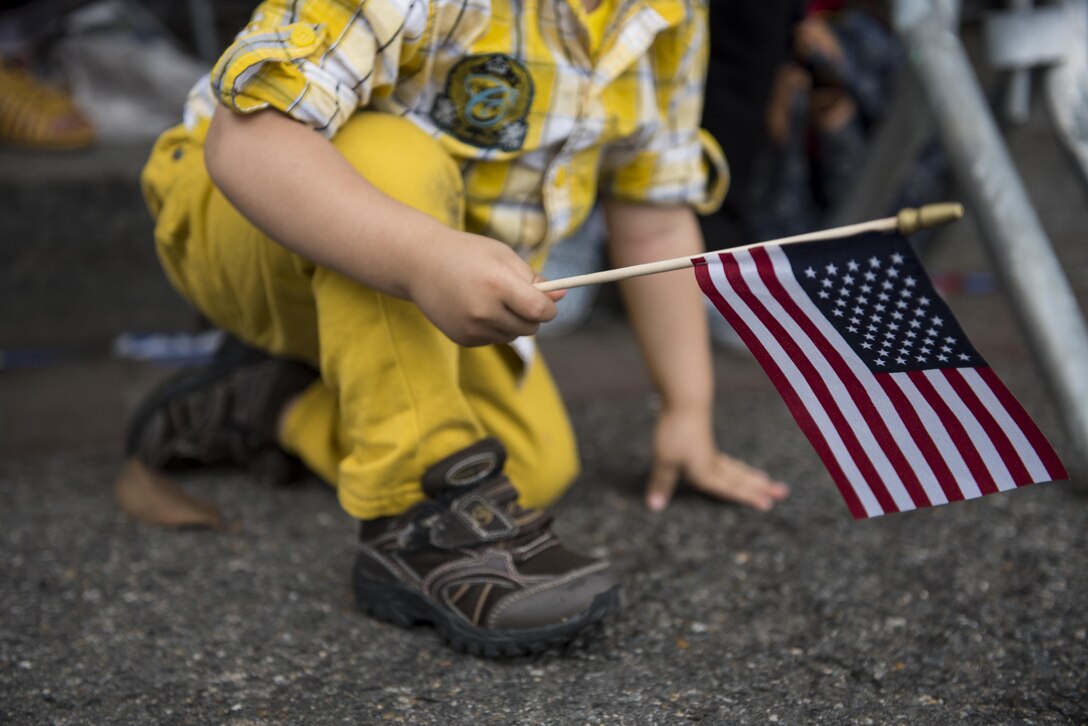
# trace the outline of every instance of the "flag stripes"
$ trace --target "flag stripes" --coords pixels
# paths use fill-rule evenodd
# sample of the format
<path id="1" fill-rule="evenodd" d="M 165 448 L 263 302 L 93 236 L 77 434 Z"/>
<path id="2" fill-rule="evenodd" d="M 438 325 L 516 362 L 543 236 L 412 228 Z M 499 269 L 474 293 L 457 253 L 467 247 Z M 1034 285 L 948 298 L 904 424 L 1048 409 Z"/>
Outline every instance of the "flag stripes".
<path id="1" fill-rule="evenodd" d="M 838 486 L 854 518 L 869 517 L 970 498 L 1034 482 L 1067 476 L 1054 452 L 1028 416 L 988 367 L 874 372 L 842 336 L 801 285 L 788 257 L 780 246 L 765 246 L 695 260 L 695 272 L 701 288 L 749 347 L 771 379 Z"/>
<path id="2" fill-rule="evenodd" d="M 975 420 L 985 434 L 981 437 L 975 436 L 974 439 L 980 439 L 985 442 L 991 442 L 1011 479 L 1008 489 L 1015 487 L 1015 482 L 1033 480 L 1011 441 L 988 410 L 980 401 L 972 388 L 966 381 L 961 371 L 954 369 L 947 369 L 940 372 L 954 393 L 952 398 L 963 403 L 967 410 L 963 418 L 967 421 Z"/>
<path id="3" fill-rule="evenodd" d="M 898 427 L 888 427 L 887 422 L 895 412 L 890 400 L 885 397 L 863 363 L 847 348 L 843 347 L 841 338 L 802 291 L 797 290 L 811 309 L 805 311 L 781 281 L 782 266 L 788 273 L 788 261 L 780 255 L 777 260 L 771 255 L 764 256 L 761 249 L 753 256 L 760 279 L 764 285 L 770 310 L 774 312 L 774 303 L 778 303 L 805 334 L 805 339 L 813 342 L 817 349 L 806 351 L 810 356 L 815 353 L 827 360 L 834 372 L 834 376 L 824 376 L 825 381 L 841 380 L 865 422 L 862 430 L 872 431 L 879 443 L 880 448 L 889 458 L 911 501 L 900 509 L 929 505 L 935 493 L 943 504 L 943 494 L 938 491 L 927 493 L 914 469 L 920 466 L 928 476 L 924 479 L 929 482 L 933 477 L 909 433 Z M 837 339 L 840 345 L 833 344 Z"/>
<path id="4" fill-rule="evenodd" d="M 975 388 L 984 390 L 995 399 L 992 404 L 988 404 L 991 409 L 1000 411 L 1012 420 L 1008 430 L 1023 436 L 1023 442 L 1017 444 L 1017 449 L 1029 464 L 1033 476 L 1039 477 L 1039 481 L 1047 479 L 1055 480 L 1067 478 L 1068 473 L 1052 447 L 1024 409 L 993 371 L 989 368 L 980 368 L 972 371 L 980 379 Z M 1013 441 L 1020 441 L 1017 436 Z"/>

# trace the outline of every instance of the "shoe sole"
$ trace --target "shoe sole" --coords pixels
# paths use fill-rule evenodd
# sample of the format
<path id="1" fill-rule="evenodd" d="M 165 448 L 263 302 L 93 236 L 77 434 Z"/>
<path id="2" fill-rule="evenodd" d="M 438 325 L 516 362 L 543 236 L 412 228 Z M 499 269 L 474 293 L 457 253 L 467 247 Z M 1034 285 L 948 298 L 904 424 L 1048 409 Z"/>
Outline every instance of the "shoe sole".
<path id="1" fill-rule="evenodd" d="M 480 628 L 439 607 L 420 593 L 398 583 L 384 582 L 362 577 L 357 572 L 353 580 L 357 609 L 376 619 L 406 628 L 418 625 L 433 625 L 445 641 L 455 649 L 473 655 L 487 657 L 514 657 L 532 654 L 567 645 L 581 632 L 599 623 L 606 615 L 619 607 L 619 585 L 597 595 L 586 610 L 555 625 L 532 629 L 498 630 Z"/>

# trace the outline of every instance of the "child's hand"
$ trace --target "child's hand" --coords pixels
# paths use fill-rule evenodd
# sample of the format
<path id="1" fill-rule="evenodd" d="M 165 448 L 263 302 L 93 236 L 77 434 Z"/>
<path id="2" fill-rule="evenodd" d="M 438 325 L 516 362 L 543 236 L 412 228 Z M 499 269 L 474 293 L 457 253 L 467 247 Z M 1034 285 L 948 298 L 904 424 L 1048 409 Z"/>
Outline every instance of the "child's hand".
<path id="1" fill-rule="evenodd" d="M 646 506 L 653 511 L 662 511 L 667 507 L 681 476 L 698 490 L 717 498 L 747 505 L 765 512 L 789 495 L 789 486 L 773 480 L 764 472 L 753 468 L 719 451 L 714 441 L 709 416 L 703 413 L 673 412 L 666 410 L 659 415 L 654 438 L 654 463 L 646 491 Z"/>
<path id="2" fill-rule="evenodd" d="M 410 298 L 437 327 L 457 344 L 472 346 L 508 342 L 520 336 L 536 334 L 540 324 L 554 318 L 557 312 L 555 302 L 562 298 L 564 292 L 543 293 L 532 285 L 538 279 L 532 269 L 508 246 L 490 238 L 467 233 L 451 232 L 457 239 L 436 241 L 432 252 L 419 262 L 419 273 L 409 286 Z"/>

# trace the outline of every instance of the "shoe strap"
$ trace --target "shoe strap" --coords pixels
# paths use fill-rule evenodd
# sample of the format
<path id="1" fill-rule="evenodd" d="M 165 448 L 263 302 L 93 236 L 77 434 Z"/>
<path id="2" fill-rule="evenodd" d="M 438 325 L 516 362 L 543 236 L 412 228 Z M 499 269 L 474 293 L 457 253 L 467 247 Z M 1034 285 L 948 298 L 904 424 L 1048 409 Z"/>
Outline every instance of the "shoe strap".
<path id="1" fill-rule="evenodd" d="M 491 543 L 517 540 L 524 536 L 533 534 L 550 523 L 551 515 L 543 511 L 522 509 L 517 503 L 518 494 L 506 477 L 500 475 L 491 482 L 461 494 L 445 508 L 432 501 L 422 504 L 410 516 L 410 524 L 403 530 L 398 538 L 399 545 L 411 549 L 428 546 L 446 550 L 464 549 Z"/>
<path id="2" fill-rule="evenodd" d="M 506 458 L 505 448 L 497 439 L 488 437 L 451 455 L 431 466 L 424 474 L 422 481 L 422 488 L 427 497 L 448 503 L 460 497 L 467 492 L 482 486 L 489 480 L 501 475 Z"/>

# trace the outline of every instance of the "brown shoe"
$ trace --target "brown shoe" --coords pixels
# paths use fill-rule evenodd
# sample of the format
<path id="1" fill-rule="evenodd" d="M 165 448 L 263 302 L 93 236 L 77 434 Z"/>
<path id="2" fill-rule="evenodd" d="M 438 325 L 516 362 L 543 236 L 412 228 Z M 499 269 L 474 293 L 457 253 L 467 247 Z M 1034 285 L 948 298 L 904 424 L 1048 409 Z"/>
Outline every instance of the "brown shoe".
<path id="1" fill-rule="evenodd" d="M 126 441 L 126 453 L 154 470 L 165 471 L 207 466 L 231 465 L 246 470 L 257 479 L 271 483 L 287 483 L 302 473 L 301 463 L 280 448 L 276 438 L 276 426 L 282 408 L 289 399 L 307 387 L 318 375 L 314 369 L 300 362 L 274 358 L 228 336 L 211 363 L 182 370 L 162 383 L 147 396 L 130 420 Z"/>
<path id="2" fill-rule="evenodd" d="M 619 588 L 612 579 L 607 562 L 578 555 L 566 549 L 550 529 L 551 515 L 539 510 L 524 509 L 516 503 L 518 494 L 502 471 L 506 451 L 496 439 L 486 439 L 432 466 L 425 475 L 422 487 L 429 498 L 398 517 L 364 523 L 362 534 L 364 545 L 355 562 L 353 582 L 358 608 L 378 618 L 402 626 L 431 623 L 455 649 L 490 657 L 523 655 L 566 643 L 618 607 Z"/>

